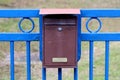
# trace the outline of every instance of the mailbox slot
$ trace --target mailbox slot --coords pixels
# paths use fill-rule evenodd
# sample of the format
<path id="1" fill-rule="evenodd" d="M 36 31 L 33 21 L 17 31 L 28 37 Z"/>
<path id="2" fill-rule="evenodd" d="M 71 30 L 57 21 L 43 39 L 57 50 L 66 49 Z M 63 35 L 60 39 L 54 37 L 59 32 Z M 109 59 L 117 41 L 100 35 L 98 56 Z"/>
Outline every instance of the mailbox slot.
<path id="1" fill-rule="evenodd" d="M 77 42 L 77 17 L 74 15 L 64 14 L 66 15 L 62 14 L 59 14 L 55 15 L 47 15 L 43 16 L 43 66 L 49 68 L 71 68 L 76 67 L 77 63 L 77 44 L 76 46 Z"/>

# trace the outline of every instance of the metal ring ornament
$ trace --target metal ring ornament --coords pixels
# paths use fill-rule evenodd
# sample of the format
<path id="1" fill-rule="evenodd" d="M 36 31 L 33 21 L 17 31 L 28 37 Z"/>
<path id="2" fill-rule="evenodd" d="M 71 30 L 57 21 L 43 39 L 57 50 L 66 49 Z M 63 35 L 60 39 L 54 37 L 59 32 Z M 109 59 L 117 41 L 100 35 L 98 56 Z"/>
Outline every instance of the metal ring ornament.
<path id="1" fill-rule="evenodd" d="M 88 19 L 86 23 L 86 29 L 89 30 L 87 31 L 91 33 L 95 33 L 99 32 L 102 26 L 102 23 L 100 19 L 96 17 L 92 17 Z M 90 29 L 88 25 L 89 25 L 89 23 L 92 19 L 96 19 L 98 21 L 99 25 L 97 29 L 93 31 L 93 30 Z"/>
<path id="2" fill-rule="evenodd" d="M 22 18 L 19 22 L 18 25 L 18 26 L 20 30 L 21 31 L 25 33 L 29 33 L 33 31 L 35 26 L 34 22 L 31 18 L 27 17 Z M 21 25 L 21 23 L 26 19 L 28 19 L 32 24 L 31 29 L 29 30 L 24 30 Z"/>

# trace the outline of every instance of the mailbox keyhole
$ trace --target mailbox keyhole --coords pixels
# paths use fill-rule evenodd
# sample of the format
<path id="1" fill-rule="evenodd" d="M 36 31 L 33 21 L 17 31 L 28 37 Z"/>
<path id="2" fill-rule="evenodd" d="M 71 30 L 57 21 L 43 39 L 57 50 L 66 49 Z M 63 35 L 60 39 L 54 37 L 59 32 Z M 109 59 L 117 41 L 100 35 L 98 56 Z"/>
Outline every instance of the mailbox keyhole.
<path id="1" fill-rule="evenodd" d="M 62 27 L 58 27 L 57 29 L 60 33 L 63 29 Z"/>

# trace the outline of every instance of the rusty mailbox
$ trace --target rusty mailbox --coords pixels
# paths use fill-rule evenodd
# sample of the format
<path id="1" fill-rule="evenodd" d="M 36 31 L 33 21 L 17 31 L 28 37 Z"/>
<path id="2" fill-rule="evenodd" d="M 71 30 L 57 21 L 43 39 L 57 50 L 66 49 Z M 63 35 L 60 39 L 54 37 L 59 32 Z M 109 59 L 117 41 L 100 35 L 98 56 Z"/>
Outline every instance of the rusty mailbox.
<path id="1" fill-rule="evenodd" d="M 77 16 L 72 14 L 62 14 L 58 12 L 57 14 L 47 14 L 43 16 L 43 66 L 47 68 L 73 68 L 77 66 Z"/>

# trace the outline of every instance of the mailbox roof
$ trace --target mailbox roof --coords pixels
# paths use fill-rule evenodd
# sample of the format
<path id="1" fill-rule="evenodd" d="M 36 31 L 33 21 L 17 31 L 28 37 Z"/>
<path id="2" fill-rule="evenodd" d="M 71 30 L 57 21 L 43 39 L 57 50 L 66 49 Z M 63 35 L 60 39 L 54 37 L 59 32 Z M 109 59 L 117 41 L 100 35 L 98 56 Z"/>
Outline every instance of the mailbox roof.
<path id="1" fill-rule="evenodd" d="M 40 14 L 80 14 L 80 9 L 40 9 Z"/>

